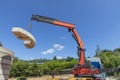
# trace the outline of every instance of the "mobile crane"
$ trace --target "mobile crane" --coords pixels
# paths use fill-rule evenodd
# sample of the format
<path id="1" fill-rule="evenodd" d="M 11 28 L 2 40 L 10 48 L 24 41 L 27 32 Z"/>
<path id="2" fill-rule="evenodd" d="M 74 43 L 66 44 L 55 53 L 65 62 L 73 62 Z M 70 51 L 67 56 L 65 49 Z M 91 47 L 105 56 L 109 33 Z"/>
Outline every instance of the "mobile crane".
<path id="1" fill-rule="evenodd" d="M 35 20 L 35 21 L 39 22 L 43 22 L 59 26 L 67 28 L 69 31 L 70 32 L 71 32 L 73 37 L 77 43 L 78 47 L 77 45 L 78 49 L 78 57 L 79 59 L 78 64 L 73 67 L 72 71 L 62 71 L 59 73 L 68 74 L 72 74 L 70 73 L 74 74 L 74 77 L 77 78 L 81 77 L 83 79 L 80 79 L 80 80 L 105 80 L 101 78 L 96 78 L 95 74 L 96 75 L 97 74 L 101 74 L 103 72 L 109 72 L 107 73 L 116 72 L 120 72 L 120 68 L 116 68 L 110 69 L 109 68 L 103 69 L 105 68 L 101 69 L 95 68 L 91 65 L 90 61 L 86 60 L 85 56 L 85 52 L 84 45 L 76 29 L 75 30 L 75 25 L 70 23 L 65 22 L 52 18 L 44 16 L 39 15 L 35 15 L 33 14 L 31 18 L 31 21 Z M 13 28 L 12 31 L 17 38 L 21 40 L 25 40 L 24 43 L 24 45 L 28 48 L 33 48 L 35 44 L 35 40 L 33 36 L 31 35 L 33 34 L 31 34 L 25 30 L 20 28 Z M 76 79 L 68 79 L 71 80 L 76 80 Z M 57 80 L 55 79 L 49 79 L 52 80 Z M 78 80 L 79 80 L 79 79 L 77 79 Z"/>
<path id="2" fill-rule="evenodd" d="M 31 18 L 31 20 L 34 20 L 38 22 L 43 22 L 55 25 L 64 27 L 68 29 L 69 31 L 70 32 L 71 32 L 73 37 L 77 43 L 78 45 L 78 55 L 79 61 L 77 65 L 72 69 L 72 75 L 73 73 L 75 77 L 81 76 L 84 77 L 82 76 L 87 76 L 93 74 L 98 74 L 99 72 L 99 70 L 97 69 L 92 68 L 90 64 L 85 59 L 85 52 L 84 45 L 78 33 L 75 28 L 75 25 L 70 23 L 65 22 L 52 18 L 44 16 L 39 15 L 35 15 L 33 14 Z"/>

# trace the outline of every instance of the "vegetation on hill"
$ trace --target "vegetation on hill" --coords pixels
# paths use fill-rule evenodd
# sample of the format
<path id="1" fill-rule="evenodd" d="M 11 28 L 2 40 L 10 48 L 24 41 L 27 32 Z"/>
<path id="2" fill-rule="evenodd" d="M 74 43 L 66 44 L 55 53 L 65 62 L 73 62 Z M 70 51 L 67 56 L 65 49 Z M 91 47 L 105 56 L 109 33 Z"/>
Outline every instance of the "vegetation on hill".
<path id="1" fill-rule="evenodd" d="M 120 67 L 120 48 L 117 48 L 113 50 L 109 50 L 105 49 L 104 50 L 100 50 L 99 46 L 96 51 L 96 55 L 95 56 L 100 58 L 103 66 L 105 68 L 116 68 Z M 112 75 L 116 75 L 116 76 L 120 75 L 120 73 L 118 73 L 114 72 L 113 74 L 112 72 Z"/>
<path id="2" fill-rule="evenodd" d="M 73 64 L 77 64 L 78 60 L 71 57 L 69 57 L 66 59 L 56 60 L 58 59 L 53 60 L 49 60 L 45 59 L 42 63 L 41 60 L 37 59 L 38 60 L 32 60 L 28 61 L 20 60 L 19 59 L 15 57 L 13 63 L 10 75 L 10 77 L 22 77 L 26 76 L 24 77 L 29 76 L 33 76 L 33 77 L 45 75 L 50 75 L 52 71 L 58 71 L 71 68 L 75 65 Z"/>
<path id="3" fill-rule="evenodd" d="M 54 60 L 43 59 L 27 60 L 29 61 L 23 60 L 21 60 L 16 57 L 14 59 L 10 74 L 10 77 L 25 77 L 23 76 L 27 77 L 31 76 L 35 77 L 38 76 L 47 75 L 51 74 L 52 71 L 58 71 L 66 69 L 70 69 L 73 68 L 74 65 L 78 63 L 78 59 L 74 59 L 73 57 L 69 57 L 69 56 L 65 59 L 57 59 L 55 55 L 53 59 Z M 113 50 L 108 50 L 106 49 L 102 50 L 101 51 L 99 47 L 97 47 L 95 56 L 100 58 L 105 69 L 106 68 L 111 68 L 120 67 L 120 48 L 117 48 Z M 115 75 L 119 75 L 118 73 L 114 73 Z"/>

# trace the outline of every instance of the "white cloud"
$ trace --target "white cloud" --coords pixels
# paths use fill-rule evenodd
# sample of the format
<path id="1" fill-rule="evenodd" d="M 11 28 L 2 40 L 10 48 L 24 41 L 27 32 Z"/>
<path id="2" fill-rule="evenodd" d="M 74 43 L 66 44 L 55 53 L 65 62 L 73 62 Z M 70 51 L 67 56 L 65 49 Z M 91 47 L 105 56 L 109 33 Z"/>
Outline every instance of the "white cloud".
<path id="1" fill-rule="evenodd" d="M 60 39 L 67 39 L 67 37 L 63 36 L 61 36 Z"/>
<path id="2" fill-rule="evenodd" d="M 31 57 L 30 60 L 33 60 L 33 57 Z"/>
<path id="3" fill-rule="evenodd" d="M 59 44 L 54 44 L 53 48 L 59 51 L 64 49 L 64 46 L 63 46 Z"/>
<path id="4" fill-rule="evenodd" d="M 43 54 L 51 54 L 55 52 L 55 51 L 59 51 L 64 49 L 64 46 L 59 44 L 54 44 L 52 48 L 49 49 L 42 52 L 40 53 Z"/>
<path id="5" fill-rule="evenodd" d="M 45 51 L 42 52 L 42 54 L 51 54 L 55 52 L 55 50 L 51 48 L 52 49 L 49 49 Z"/>
<path id="6" fill-rule="evenodd" d="M 58 56 L 57 55 L 57 59 L 62 59 L 62 57 Z"/>

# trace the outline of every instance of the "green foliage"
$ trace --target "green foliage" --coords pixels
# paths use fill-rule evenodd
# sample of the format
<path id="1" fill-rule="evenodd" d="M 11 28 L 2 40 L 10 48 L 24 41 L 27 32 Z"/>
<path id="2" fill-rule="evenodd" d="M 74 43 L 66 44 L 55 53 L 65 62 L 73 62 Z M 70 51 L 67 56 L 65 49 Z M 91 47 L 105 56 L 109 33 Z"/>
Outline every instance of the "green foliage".
<path id="1" fill-rule="evenodd" d="M 17 80 L 27 80 L 27 78 L 25 77 L 21 77 L 17 78 Z"/>
<path id="2" fill-rule="evenodd" d="M 99 50 L 101 52 L 98 54 L 98 53 L 96 53 L 97 55 L 94 55 L 98 57 L 101 59 L 104 68 L 116 68 L 116 67 L 120 67 L 120 48 L 116 48 L 115 50 L 112 51 L 112 50 L 106 50 L 105 48 L 104 50 Z M 114 73 L 114 74 L 118 74 L 118 73 Z M 97 51 L 98 52 L 98 51 Z"/>
<path id="3" fill-rule="evenodd" d="M 57 60 L 57 57 L 55 56 L 54 55 L 53 60 Z"/>
<path id="4" fill-rule="evenodd" d="M 15 56 L 12 67 L 10 74 L 10 77 L 24 77 L 35 76 L 33 77 L 45 75 L 50 75 L 52 71 L 58 71 L 66 69 L 71 68 L 75 65 L 73 64 L 77 64 L 77 59 L 75 59 L 67 61 L 67 58 L 66 60 L 62 59 L 64 60 L 51 60 L 50 62 L 50 60 L 46 62 L 41 63 L 43 64 L 38 63 L 41 61 L 35 61 L 37 60 L 32 61 L 28 62 L 30 61 L 26 61 L 20 60 L 16 57 Z"/>
<path id="5" fill-rule="evenodd" d="M 68 56 L 66 60 L 67 61 L 71 61 L 75 58 Z"/>
<path id="6" fill-rule="evenodd" d="M 78 60 L 68 56 L 66 59 L 62 59 L 58 60 L 56 57 L 56 56 L 52 59 L 54 60 L 42 59 L 43 58 L 39 59 L 26 61 L 22 60 L 19 60 L 16 56 L 14 59 L 11 71 L 10 73 L 10 77 L 22 77 L 37 76 L 48 75 L 52 73 L 50 72 L 63 70 L 65 69 L 69 69 L 73 68 L 74 65 L 78 63 Z M 102 62 L 104 68 L 111 68 L 120 67 L 120 48 L 117 48 L 114 50 L 113 51 L 104 49 L 105 50 L 100 50 L 99 46 L 98 45 L 95 56 L 100 58 Z"/>
<path id="7" fill-rule="evenodd" d="M 112 50 L 102 50 L 100 54 L 97 56 L 100 57 L 101 60 L 104 67 L 108 68 L 112 68 L 120 66 L 120 55 L 116 55 L 119 53 L 120 53 L 120 51 L 115 49 L 116 50 L 110 51 Z"/>

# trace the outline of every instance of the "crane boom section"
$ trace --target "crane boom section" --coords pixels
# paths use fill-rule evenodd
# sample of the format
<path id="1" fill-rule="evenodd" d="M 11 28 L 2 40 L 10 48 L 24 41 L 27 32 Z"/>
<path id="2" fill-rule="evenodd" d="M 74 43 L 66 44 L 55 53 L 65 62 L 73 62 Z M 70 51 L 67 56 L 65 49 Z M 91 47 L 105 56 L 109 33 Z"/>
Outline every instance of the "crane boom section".
<path id="1" fill-rule="evenodd" d="M 71 29 L 75 27 L 75 25 L 70 23 L 65 23 L 67 22 L 60 21 L 56 19 L 43 16 L 37 15 L 32 15 L 31 20 L 35 20 L 39 22 L 43 22 L 52 24 L 64 27 Z"/>

